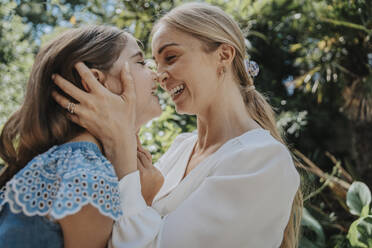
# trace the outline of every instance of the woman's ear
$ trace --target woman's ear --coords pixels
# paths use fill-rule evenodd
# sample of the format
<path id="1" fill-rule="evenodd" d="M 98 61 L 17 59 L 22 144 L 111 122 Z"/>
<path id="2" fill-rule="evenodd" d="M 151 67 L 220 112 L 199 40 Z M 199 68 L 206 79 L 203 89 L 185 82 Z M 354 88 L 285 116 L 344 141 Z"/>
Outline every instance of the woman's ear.
<path id="1" fill-rule="evenodd" d="M 105 87 L 106 87 L 105 80 L 105 74 L 101 71 L 97 69 L 90 69 L 95 78 Z M 84 88 L 87 92 L 90 92 L 90 89 L 88 85 L 84 80 L 83 78 L 82 80 L 82 84 Z"/>
<path id="2" fill-rule="evenodd" d="M 235 57 L 236 52 L 234 47 L 228 44 L 224 43 L 220 45 L 217 50 L 219 62 L 224 66 L 227 67 L 231 64 Z"/>

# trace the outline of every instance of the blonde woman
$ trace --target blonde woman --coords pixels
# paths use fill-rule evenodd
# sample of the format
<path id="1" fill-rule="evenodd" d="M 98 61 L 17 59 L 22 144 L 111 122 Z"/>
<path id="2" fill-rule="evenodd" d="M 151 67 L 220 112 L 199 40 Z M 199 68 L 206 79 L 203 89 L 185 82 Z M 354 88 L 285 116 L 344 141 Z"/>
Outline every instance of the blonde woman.
<path id="1" fill-rule="evenodd" d="M 128 118 L 106 107 L 106 103 L 116 100 L 115 96 L 99 97 L 104 91 L 98 90 L 87 96 L 64 80 L 55 80 L 59 87 L 76 98 L 81 103 L 76 108 L 81 110 L 70 118 L 90 130 L 101 140 L 115 166 L 125 171 L 121 174 L 120 191 L 124 215 L 115 224 L 110 245 L 117 248 L 122 247 L 196 248 L 209 247 L 249 248 L 296 247 L 302 208 L 299 177 L 290 154 L 276 127 L 273 110 L 263 97 L 255 88 L 251 77 L 245 69 L 244 61 L 246 49 L 242 33 L 235 21 L 217 7 L 198 3 L 191 3 L 175 8 L 159 20 L 153 29 L 152 52 L 156 61 L 160 84 L 171 96 L 179 114 L 197 115 L 197 133 L 184 133 L 177 137 L 170 148 L 155 166 L 164 174 L 164 183 L 159 192 L 151 188 L 151 184 L 160 181 L 151 162 L 151 156 L 138 145 L 138 171 L 132 155 L 126 158 L 119 153 L 131 145 L 119 147 L 123 140 L 135 140 L 128 130 L 134 130 Z M 91 87 L 95 87 L 97 83 L 86 68 L 81 66 L 80 72 Z M 134 108 L 131 90 L 121 105 Z M 58 94 L 55 99 L 63 106 L 67 106 L 68 101 Z M 132 113 L 127 110 L 127 117 Z"/>

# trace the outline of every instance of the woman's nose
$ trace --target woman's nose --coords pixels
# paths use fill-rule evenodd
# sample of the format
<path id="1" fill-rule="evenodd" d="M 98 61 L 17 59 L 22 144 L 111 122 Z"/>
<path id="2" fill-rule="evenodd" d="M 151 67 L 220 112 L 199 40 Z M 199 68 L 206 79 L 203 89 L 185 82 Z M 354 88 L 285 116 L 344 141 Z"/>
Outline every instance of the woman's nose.
<path id="1" fill-rule="evenodd" d="M 164 87 L 164 86 L 166 82 L 166 81 L 169 77 L 168 73 L 166 72 L 161 72 L 163 73 L 159 73 L 158 76 L 158 82 L 160 83 L 161 87 L 165 88 Z"/>

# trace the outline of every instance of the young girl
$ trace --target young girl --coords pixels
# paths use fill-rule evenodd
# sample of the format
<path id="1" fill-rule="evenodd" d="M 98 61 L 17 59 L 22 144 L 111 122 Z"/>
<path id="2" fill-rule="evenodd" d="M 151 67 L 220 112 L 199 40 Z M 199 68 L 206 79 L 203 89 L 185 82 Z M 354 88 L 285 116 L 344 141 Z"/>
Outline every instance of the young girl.
<path id="1" fill-rule="evenodd" d="M 144 65 L 143 56 L 136 40 L 130 35 L 116 28 L 104 26 L 92 26 L 67 31 L 43 48 L 36 57 L 28 83 L 24 102 L 20 109 L 9 118 L 2 130 L 0 142 L 0 155 L 7 165 L 0 178 L 0 246 L 16 248 L 39 247 L 105 247 L 112 231 L 113 221 L 118 219 L 122 214 L 118 191 L 118 172 L 105 157 L 99 142 L 87 131 L 69 120 L 67 116 L 83 110 L 76 107 L 77 102 L 71 102 L 67 107 L 67 111 L 56 104 L 52 97 L 52 92 L 57 89 L 51 78 L 52 74 L 57 73 L 67 79 L 80 89 L 91 90 L 82 81 L 74 66 L 77 61 L 84 61 L 98 81 L 111 92 L 118 95 L 123 91 L 120 79 L 121 71 L 125 66 L 131 69 L 133 78 L 137 89 L 136 123 L 141 124 L 160 114 L 161 110 L 157 99 L 154 95 L 155 81 L 155 74 Z"/>

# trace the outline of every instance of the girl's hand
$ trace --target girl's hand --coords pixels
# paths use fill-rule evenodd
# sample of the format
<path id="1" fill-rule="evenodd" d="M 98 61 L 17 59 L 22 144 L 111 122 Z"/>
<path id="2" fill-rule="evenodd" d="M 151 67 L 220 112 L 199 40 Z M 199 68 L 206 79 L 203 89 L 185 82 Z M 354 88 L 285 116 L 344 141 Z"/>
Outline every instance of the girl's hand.
<path id="1" fill-rule="evenodd" d="M 159 191 L 162 186 L 164 182 L 164 178 L 160 171 L 152 164 L 152 157 L 150 153 L 142 147 L 137 136 L 137 166 L 140 173 L 141 188 L 142 194 L 148 206 L 151 206 L 154 198 Z"/>
<path id="2" fill-rule="evenodd" d="M 107 158 L 112 162 L 115 167 L 116 172 L 119 179 L 137 169 L 136 162 L 136 149 L 135 106 L 136 98 L 133 80 L 127 63 L 121 73 L 121 79 L 123 91 L 121 95 L 117 95 L 111 92 L 102 85 L 94 76 L 88 67 L 83 63 L 79 61 L 75 66 L 89 92 L 86 92 L 78 88 L 68 81 L 59 75 L 54 75 L 53 79 L 57 86 L 63 91 L 79 102 L 74 109 L 74 114 L 68 113 L 68 117 L 74 122 L 88 130 L 93 135 L 101 141 Z M 68 108 L 69 100 L 56 92 L 53 92 L 53 96 L 57 103 L 64 108 Z"/>

